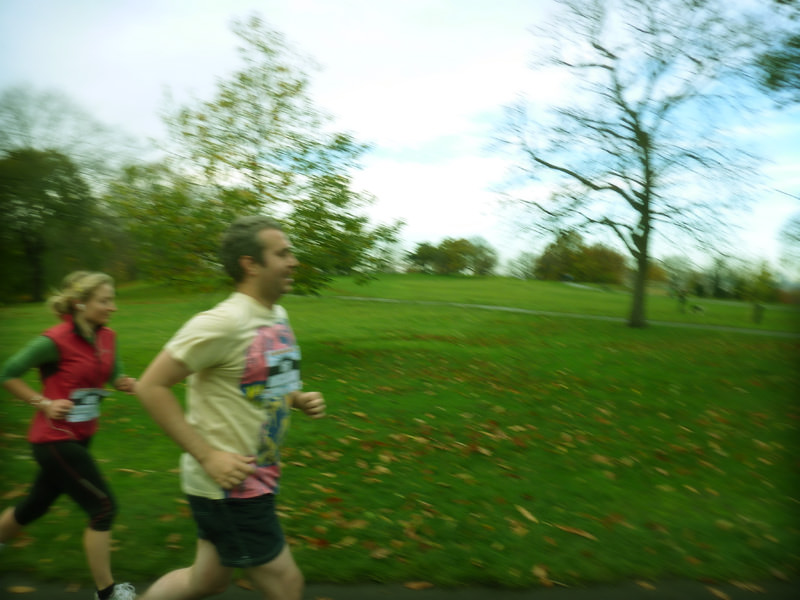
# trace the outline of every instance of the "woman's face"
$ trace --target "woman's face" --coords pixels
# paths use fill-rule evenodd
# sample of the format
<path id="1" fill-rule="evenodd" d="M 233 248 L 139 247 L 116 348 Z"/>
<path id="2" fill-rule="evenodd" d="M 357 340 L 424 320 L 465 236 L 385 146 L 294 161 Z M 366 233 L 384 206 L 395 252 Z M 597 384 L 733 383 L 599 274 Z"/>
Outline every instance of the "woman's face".
<path id="1" fill-rule="evenodd" d="M 89 299 L 85 304 L 83 310 L 79 309 L 79 313 L 88 324 L 95 327 L 105 325 L 109 322 L 111 316 L 117 309 L 115 302 L 115 291 L 112 285 L 108 284 L 103 284 L 96 288 Z"/>

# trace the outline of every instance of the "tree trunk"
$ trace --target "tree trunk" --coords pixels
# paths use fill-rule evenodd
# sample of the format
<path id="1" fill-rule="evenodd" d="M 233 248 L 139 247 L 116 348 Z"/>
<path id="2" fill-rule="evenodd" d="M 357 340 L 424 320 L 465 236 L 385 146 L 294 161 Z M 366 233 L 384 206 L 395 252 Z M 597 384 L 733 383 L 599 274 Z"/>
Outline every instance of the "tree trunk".
<path id="1" fill-rule="evenodd" d="M 640 252 L 636 258 L 637 264 L 637 268 L 634 276 L 634 280 L 632 306 L 628 324 L 631 327 L 642 328 L 647 326 L 645 311 L 646 285 L 648 266 L 648 258 L 646 252 Z"/>
<path id="2" fill-rule="evenodd" d="M 44 300 L 45 277 L 44 270 L 44 244 L 37 239 L 30 239 L 22 242 L 24 247 L 30 274 L 30 290 L 32 301 L 36 302 L 40 302 Z"/>

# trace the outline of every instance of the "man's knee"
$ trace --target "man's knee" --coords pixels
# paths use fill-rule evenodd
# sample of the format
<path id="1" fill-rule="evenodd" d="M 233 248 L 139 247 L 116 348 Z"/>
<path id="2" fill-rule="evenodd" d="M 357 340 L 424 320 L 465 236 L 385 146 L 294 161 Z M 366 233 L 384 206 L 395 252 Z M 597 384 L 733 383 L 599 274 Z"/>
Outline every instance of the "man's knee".
<path id="1" fill-rule="evenodd" d="M 201 573 L 197 573 L 198 569 L 194 569 L 192 584 L 193 590 L 204 597 L 217 595 L 224 593 L 230 584 L 230 577 L 211 576 Z"/>
<path id="2" fill-rule="evenodd" d="M 286 591 L 286 597 L 295 600 L 301 600 L 303 593 L 305 582 L 303 574 L 297 566 L 293 564 L 293 568 L 286 571 L 284 575 L 283 586 Z"/>
<path id="3" fill-rule="evenodd" d="M 263 596 L 266 600 L 284 599 L 289 600 L 302 600 L 305 582 L 302 572 L 295 566 L 293 569 L 289 569 L 277 575 L 272 583 L 267 590 L 261 589 Z"/>
<path id="4" fill-rule="evenodd" d="M 272 562 L 248 570 L 248 575 L 256 588 L 266 600 L 302 600 L 305 581 L 302 573 L 294 561 L 287 546 L 282 553 Z"/>

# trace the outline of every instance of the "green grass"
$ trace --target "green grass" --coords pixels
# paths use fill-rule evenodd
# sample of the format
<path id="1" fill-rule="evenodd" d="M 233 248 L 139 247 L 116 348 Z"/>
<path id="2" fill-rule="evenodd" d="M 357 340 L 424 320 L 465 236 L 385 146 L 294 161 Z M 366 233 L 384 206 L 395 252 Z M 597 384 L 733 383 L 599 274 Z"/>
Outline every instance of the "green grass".
<path id="1" fill-rule="evenodd" d="M 526 281 L 510 278 L 442 277 L 424 275 L 385 275 L 367 285 L 359 285 L 351 279 L 340 278 L 324 296 L 357 296 L 369 298 L 387 298 L 418 301 L 447 302 L 486 305 L 495 305 L 532 310 L 616 317 L 625 320 L 630 312 L 630 293 L 618 286 L 582 285 L 569 285 L 559 282 Z M 680 311 L 677 299 L 669 297 L 664 288 L 655 286 L 650 291 L 647 303 L 647 319 L 654 321 L 665 321 L 685 324 L 739 327 L 757 330 L 800 332 L 800 309 L 777 304 L 766 306 L 763 321 L 758 324 L 753 322 L 753 305 L 742 302 L 689 298 L 689 304 L 698 304 L 704 312 Z"/>
<path id="2" fill-rule="evenodd" d="M 501 279 L 474 280 L 392 276 L 359 288 L 344 280 L 320 298 L 289 297 L 284 300 L 303 349 L 305 387 L 325 392 L 330 417 L 314 422 L 296 414 L 284 455 L 286 466 L 279 506 L 297 560 L 310 581 L 399 581 L 424 579 L 442 585 L 484 584 L 520 587 L 541 584 L 539 573 L 566 584 L 673 578 L 754 580 L 797 572 L 800 557 L 798 507 L 798 339 L 759 334 L 660 326 L 635 331 L 619 323 L 492 311 L 440 305 L 346 301 L 336 296 L 353 295 L 510 306 L 538 310 L 624 316 L 629 298 L 624 294 Z M 115 529 L 115 573 L 122 580 L 147 580 L 193 559 L 194 529 L 177 485 L 177 448 L 147 417 L 134 398 L 118 394 L 108 402 L 94 449 L 123 507 Z M 182 322 L 226 293 L 187 294 L 140 286 L 119 291 L 120 312 L 113 319 L 130 373 L 138 374 Z M 29 572 L 48 578 L 80 582 L 89 579 L 79 541 L 84 518 L 69 500 L 63 499 L 4 553 L 0 571 Z M 24 438 L 31 410 L 2 392 L 0 399 L 0 506 L 11 505 L 28 484 L 35 468 Z M 53 322 L 41 305 L 0 309 L 0 360 Z M 717 325 L 749 328 L 747 306 L 726 304 L 705 313 Z M 652 319 L 681 318 L 672 300 L 650 297 Z M 769 306 L 763 329 L 782 318 L 792 332 L 797 310 Z"/>

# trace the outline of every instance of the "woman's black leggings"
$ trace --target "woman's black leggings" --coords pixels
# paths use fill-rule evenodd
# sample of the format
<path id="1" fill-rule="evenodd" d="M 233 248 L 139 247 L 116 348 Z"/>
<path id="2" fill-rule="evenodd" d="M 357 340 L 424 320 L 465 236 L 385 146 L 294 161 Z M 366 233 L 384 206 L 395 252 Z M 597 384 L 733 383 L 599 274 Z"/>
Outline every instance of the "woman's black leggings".
<path id="1" fill-rule="evenodd" d="M 40 468 L 29 494 L 15 509 L 14 514 L 15 520 L 21 525 L 27 525 L 44 515 L 63 492 L 68 495 L 89 515 L 89 528 L 96 531 L 109 531 L 117 511 L 117 505 L 108 485 L 102 476 L 89 451 L 89 440 L 82 441 L 68 441 L 38 444 L 32 444 L 33 455 Z"/>

